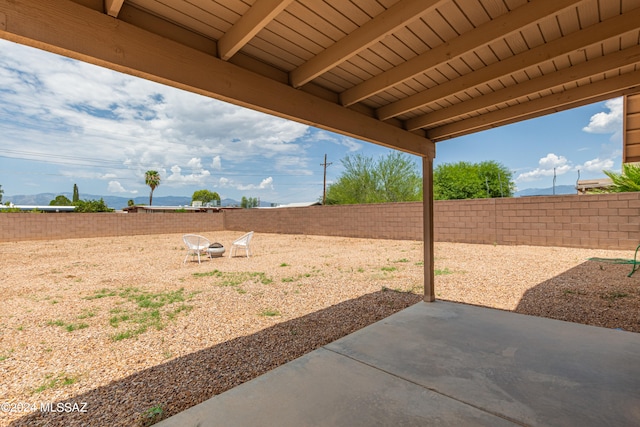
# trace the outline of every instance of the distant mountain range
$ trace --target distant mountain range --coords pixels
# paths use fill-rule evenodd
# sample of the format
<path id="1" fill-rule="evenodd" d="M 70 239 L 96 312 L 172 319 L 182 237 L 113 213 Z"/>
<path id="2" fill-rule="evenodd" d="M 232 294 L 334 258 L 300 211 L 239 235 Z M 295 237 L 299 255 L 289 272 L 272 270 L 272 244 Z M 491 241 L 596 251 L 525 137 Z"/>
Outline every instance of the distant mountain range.
<path id="1" fill-rule="evenodd" d="M 535 188 L 525 189 L 518 191 L 514 194 L 515 197 L 536 196 L 544 196 L 553 195 L 554 191 L 553 186 L 549 188 Z M 555 195 L 573 195 L 577 194 L 576 186 L 572 185 L 559 185 L 555 187 Z"/>
<path id="2" fill-rule="evenodd" d="M 72 198 L 72 193 L 42 193 L 33 195 L 23 195 L 3 196 L 2 202 L 11 202 L 16 205 L 47 205 L 59 195 L 63 195 L 71 200 Z M 114 196 L 89 195 L 81 194 L 80 197 L 83 200 L 98 200 L 102 198 L 109 208 L 120 209 L 127 207 L 130 198 Z M 187 206 L 191 204 L 191 197 L 185 196 L 159 196 L 153 198 L 153 206 Z M 232 199 L 228 198 L 221 200 L 221 206 L 240 206 L 240 202 Z M 135 204 L 140 205 L 148 204 L 149 200 L 148 195 L 132 198 Z M 260 206 L 270 206 L 270 203 L 260 201 Z"/>
<path id="3" fill-rule="evenodd" d="M 59 195 L 61 194 L 72 200 L 72 193 L 41 193 L 33 195 L 23 195 L 3 196 L 2 202 L 11 202 L 16 205 L 47 205 Z M 86 195 L 81 194 L 81 200 L 98 200 L 102 198 L 109 208 L 120 209 L 127 207 L 130 198 L 114 196 Z M 153 206 L 187 206 L 191 204 L 191 197 L 183 196 L 159 196 L 153 198 Z M 518 191 L 513 195 L 516 197 L 554 195 L 553 188 L 533 189 L 526 189 Z M 576 194 L 576 188 L 572 185 L 560 185 L 555 187 L 555 195 L 563 195 Z M 228 198 L 221 200 L 221 206 L 225 207 L 232 206 L 240 206 L 240 202 L 233 199 Z M 133 198 L 134 203 L 138 205 L 147 205 L 149 200 L 147 196 L 142 196 Z M 270 202 L 261 201 L 259 206 L 266 207 L 272 206 Z"/>

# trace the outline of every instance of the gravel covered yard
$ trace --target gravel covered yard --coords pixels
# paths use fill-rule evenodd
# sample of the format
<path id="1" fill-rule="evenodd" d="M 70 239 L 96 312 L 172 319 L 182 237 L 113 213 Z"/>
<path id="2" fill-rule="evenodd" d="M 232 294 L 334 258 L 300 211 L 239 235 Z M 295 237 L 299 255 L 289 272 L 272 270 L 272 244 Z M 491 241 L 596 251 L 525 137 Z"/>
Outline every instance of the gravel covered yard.
<path id="1" fill-rule="evenodd" d="M 422 300 L 422 242 L 256 233 L 252 245 L 254 256 L 182 262 L 186 252 L 179 234 L 0 243 L 1 276 L 0 341 L 0 425 L 146 425 L 176 413 Z M 640 333 L 640 272 L 628 279 L 631 266 L 588 261 L 588 257 L 632 258 L 634 252 L 522 246 L 502 246 L 435 243 L 437 298 Z M 201 233 L 227 247 L 241 232 Z M 51 403 L 62 412 L 41 412 L 41 406 Z"/>

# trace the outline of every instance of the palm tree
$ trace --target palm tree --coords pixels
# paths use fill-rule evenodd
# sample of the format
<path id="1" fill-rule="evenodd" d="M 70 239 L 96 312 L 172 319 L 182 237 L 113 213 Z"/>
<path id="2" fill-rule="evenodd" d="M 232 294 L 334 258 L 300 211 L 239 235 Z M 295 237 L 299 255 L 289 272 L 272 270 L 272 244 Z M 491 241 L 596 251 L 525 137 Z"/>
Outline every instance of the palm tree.
<path id="1" fill-rule="evenodd" d="M 634 164 L 626 163 L 622 165 L 622 173 L 617 173 L 610 171 L 602 171 L 611 179 L 613 183 L 612 187 L 610 187 L 610 191 L 615 192 L 633 192 L 640 191 L 640 165 Z"/>
<path id="2" fill-rule="evenodd" d="M 148 170 L 145 174 L 145 182 L 151 189 L 149 203 L 150 207 L 152 205 L 152 201 L 153 191 L 154 191 L 156 187 L 160 185 L 161 178 L 159 173 L 157 171 L 153 170 Z"/>

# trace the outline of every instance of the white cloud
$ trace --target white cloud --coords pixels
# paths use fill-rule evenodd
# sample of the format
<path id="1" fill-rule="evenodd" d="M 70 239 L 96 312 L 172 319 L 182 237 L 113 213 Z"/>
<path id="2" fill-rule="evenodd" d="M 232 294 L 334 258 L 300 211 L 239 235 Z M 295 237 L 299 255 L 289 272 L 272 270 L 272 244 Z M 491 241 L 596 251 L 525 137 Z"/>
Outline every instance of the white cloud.
<path id="1" fill-rule="evenodd" d="M 99 180 L 110 179 L 112 178 L 91 169 L 83 169 L 74 167 L 73 169 L 69 168 L 66 168 L 59 171 L 60 175 L 67 177 L 71 179 L 80 179 Z M 113 178 L 117 177 L 114 174 Z"/>
<path id="2" fill-rule="evenodd" d="M 274 164 L 277 170 L 285 172 L 289 174 L 296 175 L 312 175 L 313 173 L 309 168 L 308 163 L 309 165 L 310 160 L 309 158 L 296 156 L 280 156 L 275 159 Z"/>
<path id="3" fill-rule="evenodd" d="M 353 139 L 349 138 L 343 138 L 342 143 L 345 147 L 347 147 L 349 152 L 354 152 L 360 150 L 363 146 L 364 145 L 360 143 Z"/>
<path id="4" fill-rule="evenodd" d="M 310 174 L 306 152 L 310 148 L 299 141 L 308 134 L 309 126 L 254 111 L 101 68 L 9 42 L 0 39 L 0 87 L 9 89 L 0 92 L 0 123 L 4 118 L 7 123 L 0 132 L 0 148 L 35 154 L 50 161 L 53 154 L 73 160 L 63 173 L 71 178 L 104 179 L 119 182 L 131 181 L 141 188 L 144 182 L 141 177 L 147 169 L 166 170 L 175 164 L 190 170 L 190 174 L 172 170 L 162 183 L 168 186 L 203 185 L 211 173 L 204 167 L 222 171 L 221 156 L 232 166 L 251 162 L 258 163 L 270 158 L 269 164 L 273 169 L 302 174 Z M 298 159 L 294 170 L 291 159 Z"/>
<path id="5" fill-rule="evenodd" d="M 563 156 L 559 156 L 553 153 L 549 153 L 543 158 L 539 159 L 539 164 L 541 168 L 546 169 L 557 167 L 564 167 L 567 163 L 567 159 Z"/>
<path id="6" fill-rule="evenodd" d="M 250 184 L 248 185 L 237 184 L 236 187 L 239 190 L 243 191 L 250 190 L 254 190 L 273 189 L 273 180 L 272 176 L 267 178 L 263 179 L 259 185 Z"/>
<path id="7" fill-rule="evenodd" d="M 262 180 L 259 186 L 261 189 L 269 188 L 273 189 L 273 179 L 272 177 L 268 177 L 268 178 Z"/>
<path id="8" fill-rule="evenodd" d="M 347 148 L 349 152 L 354 152 L 362 149 L 363 145 L 360 141 L 343 135 L 335 134 L 321 130 L 317 130 L 310 135 L 314 142 L 330 142 L 337 145 L 343 146 Z"/>
<path id="9" fill-rule="evenodd" d="M 597 158 L 585 162 L 583 165 L 577 168 L 582 171 L 602 173 L 603 170 L 610 170 L 614 165 L 614 161 L 608 158 L 604 159 Z"/>
<path id="10" fill-rule="evenodd" d="M 107 191 L 111 193 L 125 193 L 128 191 L 117 181 L 110 181 L 107 187 Z"/>
<path id="11" fill-rule="evenodd" d="M 216 155 L 218 156 L 213 157 L 211 165 L 212 168 L 216 170 L 221 170 L 222 168 L 220 155 Z"/>
<path id="12" fill-rule="evenodd" d="M 210 172 L 207 170 L 202 170 L 197 173 L 193 173 L 188 175 L 182 175 L 182 169 L 177 165 L 171 166 L 171 174 L 167 177 L 166 182 L 169 185 L 179 186 L 190 185 L 198 185 L 202 186 L 206 185 L 206 181 L 210 176 Z"/>
<path id="13" fill-rule="evenodd" d="M 564 156 L 559 156 L 553 153 L 549 153 L 544 157 L 539 160 L 539 167 L 529 172 L 522 173 L 516 177 L 516 182 L 520 182 L 533 181 L 543 177 L 554 176 L 554 172 L 557 176 L 562 175 L 575 169 Z"/>
<path id="14" fill-rule="evenodd" d="M 242 191 L 253 190 L 259 190 L 274 189 L 273 181 L 274 181 L 272 177 L 268 177 L 264 179 L 258 184 L 245 184 L 228 178 L 222 177 L 218 179 L 218 184 L 213 187 L 230 188 Z"/>
<path id="15" fill-rule="evenodd" d="M 611 100 L 606 101 L 604 105 L 608 111 L 599 112 L 591 116 L 590 120 L 588 125 L 582 128 L 583 131 L 595 134 L 610 134 L 609 143 L 601 145 L 598 157 L 587 161 L 582 165 L 577 167 L 580 171 L 596 173 L 601 176 L 603 170 L 611 170 L 615 165 L 614 159 L 621 157 L 622 136 L 624 113 L 623 98 L 616 98 Z"/>
<path id="16" fill-rule="evenodd" d="M 201 158 L 193 158 L 188 161 L 187 166 L 193 169 L 201 170 L 202 168 Z"/>
<path id="17" fill-rule="evenodd" d="M 591 117 L 588 125 L 582 128 L 582 130 L 589 133 L 598 133 L 603 134 L 620 132 L 622 128 L 623 118 L 623 98 L 616 98 L 605 102 L 605 106 L 610 112 L 599 112 Z"/>

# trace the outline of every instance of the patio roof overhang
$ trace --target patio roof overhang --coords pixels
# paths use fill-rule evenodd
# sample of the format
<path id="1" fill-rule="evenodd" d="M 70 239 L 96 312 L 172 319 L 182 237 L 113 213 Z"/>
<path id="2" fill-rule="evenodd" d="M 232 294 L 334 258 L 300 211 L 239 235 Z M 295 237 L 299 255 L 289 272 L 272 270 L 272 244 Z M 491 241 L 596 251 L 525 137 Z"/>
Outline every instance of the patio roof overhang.
<path id="1" fill-rule="evenodd" d="M 474 0 L 462 2 L 447 0 L 155 0 L 0 0 L 0 37 L 237 104 L 420 155 L 433 155 L 433 142 L 638 91 L 640 84 L 640 0 L 564 0 L 528 2 L 524 0 Z"/>
<path id="2" fill-rule="evenodd" d="M 435 154 L 435 142 L 635 92 L 640 89 L 640 0 L 537 0 L 287 0 L 0 0 L 0 37 L 218 99 L 422 156 L 425 185 L 425 299 L 433 300 L 432 219 L 432 160 Z"/>

